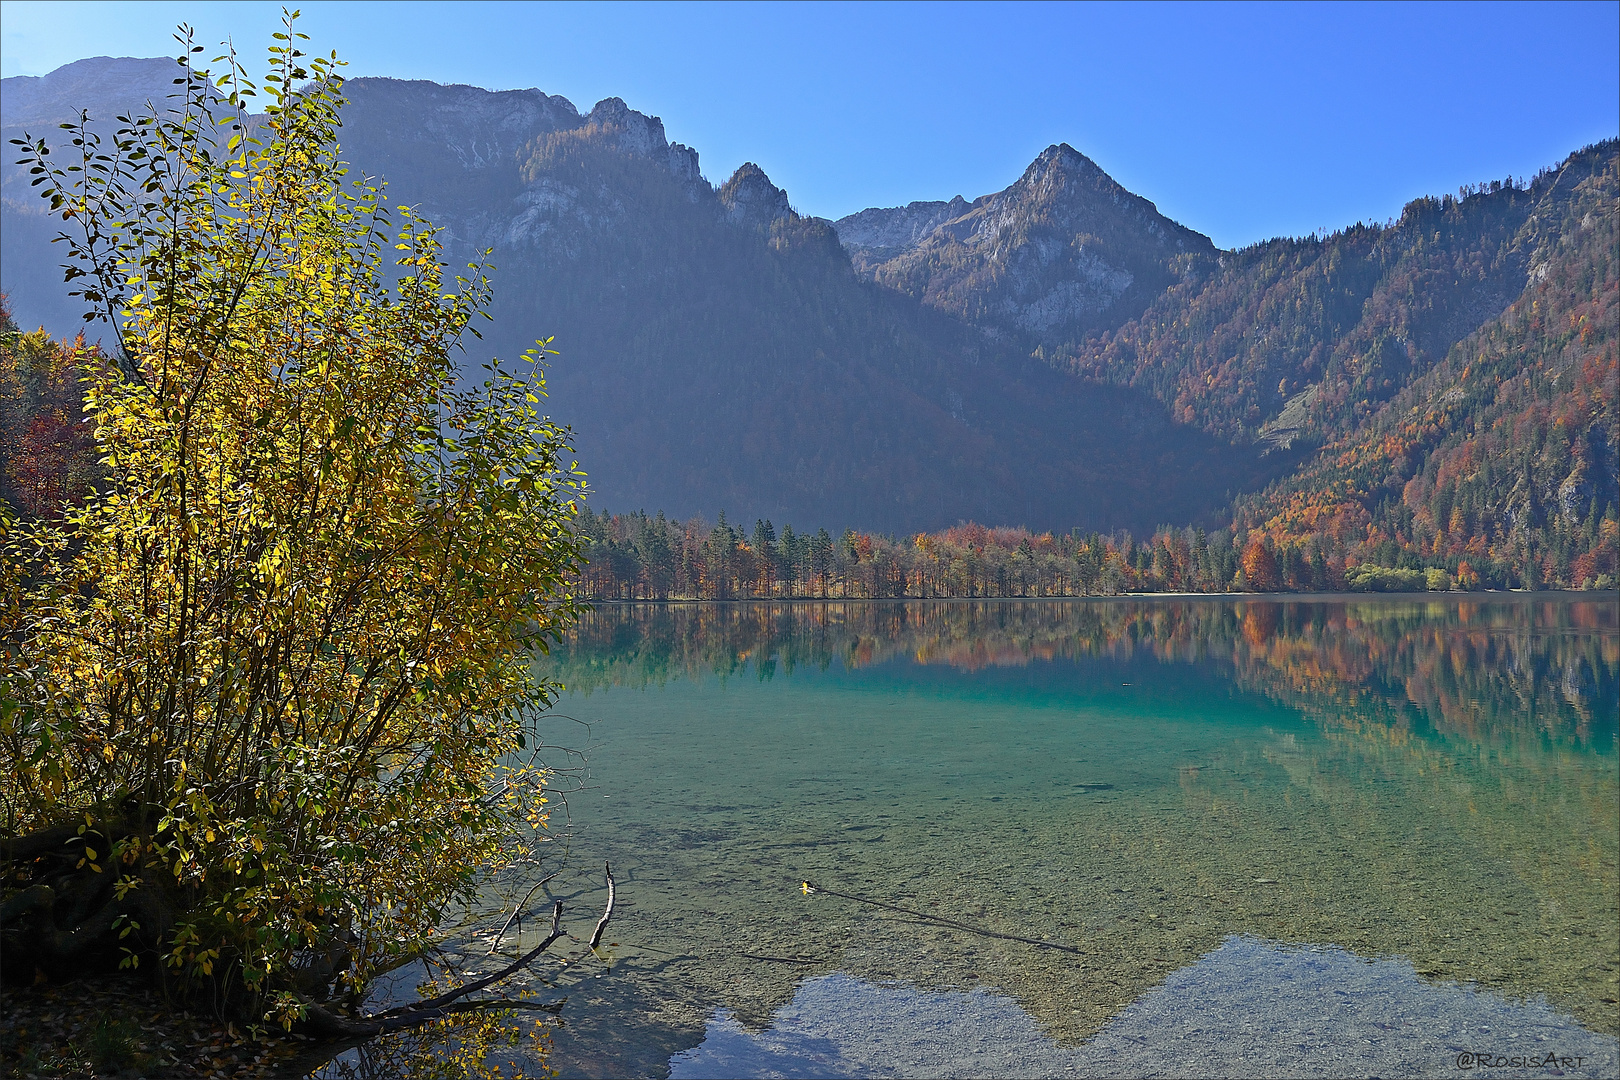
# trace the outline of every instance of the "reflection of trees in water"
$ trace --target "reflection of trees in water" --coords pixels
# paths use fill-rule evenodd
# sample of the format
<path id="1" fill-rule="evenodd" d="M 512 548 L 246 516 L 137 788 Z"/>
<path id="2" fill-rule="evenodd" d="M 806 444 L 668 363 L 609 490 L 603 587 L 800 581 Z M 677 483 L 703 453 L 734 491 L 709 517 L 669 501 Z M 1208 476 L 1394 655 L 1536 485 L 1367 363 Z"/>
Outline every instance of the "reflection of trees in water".
<path id="1" fill-rule="evenodd" d="M 1327 602 L 1247 600 L 1240 601 L 868 602 L 608 605 L 589 613 L 552 655 L 557 675 L 572 689 L 659 685 L 673 678 L 770 677 L 802 667 L 825 669 L 836 663 L 857 669 L 895 660 L 969 671 L 1057 660 L 1153 658 L 1165 663 L 1201 664 L 1227 674 L 1241 686 L 1325 718 L 1488 741 L 1529 738 L 1579 746 L 1611 746 L 1620 710 L 1620 645 L 1615 604 L 1589 601 L 1432 601 L 1390 600 Z"/>
<path id="2" fill-rule="evenodd" d="M 1514 998 L 1542 995 L 1596 1029 L 1612 1032 L 1619 942 L 1613 752 L 1620 643 L 1615 607 L 1585 602 L 1374 599 L 1370 601 L 1129 600 L 1066 602 L 918 602 L 611 606 L 594 611 L 557 653 L 560 677 L 577 689 L 705 678 L 766 679 L 795 668 L 894 666 L 874 681 L 888 687 L 911 664 L 968 671 L 1056 662 L 1048 673 L 985 682 L 1114 695 L 1120 679 L 1147 684 L 1141 665 L 1166 664 L 1140 737 L 1099 729 L 1084 766 L 1068 764 L 1037 738 L 1027 744 L 1007 801 L 941 812 L 932 787 L 898 788 L 884 813 L 885 843 L 850 842 L 847 800 L 820 805 L 807 787 L 790 789 L 795 827 L 816 844 L 790 856 L 810 879 L 927 911 L 968 912 L 985 924 L 1086 947 L 1085 962 L 1050 965 L 1021 956 L 997 962 L 993 977 L 1051 1032 L 1083 1039 L 1125 1002 L 1237 932 L 1288 941 L 1341 944 L 1363 956 L 1406 956 L 1426 979 L 1467 981 Z M 1213 687 L 1195 668 L 1298 711 L 1316 730 L 1256 708 L 1256 723 L 1223 726 L 1191 739 L 1165 713 L 1197 713 Z M 727 860 L 778 859 L 780 809 L 740 810 L 726 796 Z M 785 918 L 755 952 L 794 956 L 804 924 Z M 1115 785 L 1107 796 L 1048 794 L 1050 779 Z M 987 952 L 967 950 L 951 978 L 984 978 Z M 667 851 L 699 851 L 684 824 L 665 833 Z M 750 718 L 717 716 L 714 738 L 725 738 Z M 891 952 L 877 949 L 870 974 L 897 971 Z M 752 898 L 729 925 L 759 926 Z M 957 710 L 940 709 L 941 737 L 952 737 Z M 1124 660 L 1137 663 L 1134 675 L 1108 669 Z M 639 709 L 632 699 L 599 711 Z M 901 943 L 925 932 L 907 923 Z M 973 782 L 999 782 L 965 768 Z"/>

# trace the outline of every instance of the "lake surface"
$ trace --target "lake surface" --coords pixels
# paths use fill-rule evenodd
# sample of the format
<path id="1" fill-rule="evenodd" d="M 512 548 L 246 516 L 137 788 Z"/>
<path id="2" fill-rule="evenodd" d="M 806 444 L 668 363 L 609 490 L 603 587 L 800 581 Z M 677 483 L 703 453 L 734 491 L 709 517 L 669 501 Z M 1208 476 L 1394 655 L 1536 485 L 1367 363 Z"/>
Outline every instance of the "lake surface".
<path id="1" fill-rule="evenodd" d="M 551 737 L 586 752 L 586 770 L 552 822 L 567 844 L 560 875 L 535 897 L 522 940 L 537 940 L 551 895 L 564 900 L 576 936 L 586 936 L 604 897 L 601 863 L 613 864 L 619 897 L 604 956 L 538 970 L 567 999 L 549 1061 L 564 1076 L 872 1075 L 1615 1075 L 1620 1014 L 1620 631 L 1614 598 L 1386 598 L 1321 601 L 1138 600 L 601 606 L 545 666 L 568 687 Z"/>

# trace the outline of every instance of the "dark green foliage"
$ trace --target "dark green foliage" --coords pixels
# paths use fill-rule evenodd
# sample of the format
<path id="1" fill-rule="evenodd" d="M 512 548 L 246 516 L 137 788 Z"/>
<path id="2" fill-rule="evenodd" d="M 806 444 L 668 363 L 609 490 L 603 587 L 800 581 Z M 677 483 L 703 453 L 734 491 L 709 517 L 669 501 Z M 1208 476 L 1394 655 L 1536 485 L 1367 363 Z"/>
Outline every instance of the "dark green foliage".
<path id="1" fill-rule="evenodd" d="M 129 1018 L 114 1018 L 104 1015 L 87 1036 L 85 1042 L 85 1056 L 98 1070 L 117 1071 L 134 1066 L 139 1060 L 137 1041 L 140 1035 L 139 1027 Z"/>

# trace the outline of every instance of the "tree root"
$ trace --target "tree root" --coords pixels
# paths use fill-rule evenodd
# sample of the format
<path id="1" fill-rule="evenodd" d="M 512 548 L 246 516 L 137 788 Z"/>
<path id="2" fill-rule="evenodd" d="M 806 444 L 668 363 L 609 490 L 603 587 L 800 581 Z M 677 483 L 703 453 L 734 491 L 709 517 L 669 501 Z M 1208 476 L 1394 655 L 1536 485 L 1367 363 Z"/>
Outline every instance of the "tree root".
<path id="1" fill-rule="evenodd" d="M 4 954 L 3 977 L 9 984 L 30 983 L 40 976 L 55 980 L 117 969 L 126 954 L 154 950 L 174 921 L 173 907 L 162 883 L 149 871 L 140 872 L 139 886 L 115 897 L 115 884 L 122 866 L 89 862 L 74 841 L 84 841 L 105 852 L 120 832 L 102 827 L 62 826 L 23 836 L 0 837 L 0 879 L 26 886 L 0 903 L 0 949 Z"/>

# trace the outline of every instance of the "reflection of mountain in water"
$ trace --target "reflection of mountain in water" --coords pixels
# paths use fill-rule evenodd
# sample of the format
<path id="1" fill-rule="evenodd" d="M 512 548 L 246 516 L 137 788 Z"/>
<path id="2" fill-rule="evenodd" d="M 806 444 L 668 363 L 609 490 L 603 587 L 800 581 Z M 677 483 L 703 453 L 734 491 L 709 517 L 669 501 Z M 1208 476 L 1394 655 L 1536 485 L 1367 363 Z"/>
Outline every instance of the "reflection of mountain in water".
<path id="1" fill-rule="evenodd" d="M 928 993 L 905 985 L 877 985 L 839 973 L 806 981 L 763 1031 L 751 1031 L 722 1010 L 708 1022 L 705 1042 L 672 1058 L 670 1077 L 1003 1076 L 1110 1076 L 1305 1077 L 1449 1075 L 1461 1054 L 1496 1045 L 1492 1033 L 1511 1032 L 1512 1054 L 1567 1057 L 1557 1068 L 1561 1076 L 1614 1076 L 1620 1060 L 1614 1037 L 1594 1034 L 1540 1001 L 1521 1003 L 1455 986 L 1429 986 L 1405 960 L 1367 961 L 1339 948 L 1300 948 L 1235 936 L 1139 998 L 1084 1045 L 1065 1048 L 1047 1036 L 1014 1000 L 984 990 Z"/>
<path id="2" fill-rule="evenodd" d="M 1526 739 L 1607 752 L 1615 747 L 1620 706 L 1620 636 L 1614 603 L 1584 601 L 1374 600 L 1338 602 L 1253 601 L 919 602 L 604 606 L 586 616 L 573 636 L 554 651 L 556 676 L 576 692 L 616 685 L 655 686 L 673 678 L 789 674 L 799 666 L 862 668 L 889 662 L 942 665 L 965 671 L 1065 660 L 1153 658 L 1163 663 L 1199 664 L 1329 724 L 1495 742 Z"/>

